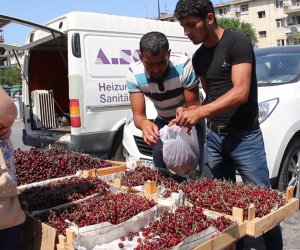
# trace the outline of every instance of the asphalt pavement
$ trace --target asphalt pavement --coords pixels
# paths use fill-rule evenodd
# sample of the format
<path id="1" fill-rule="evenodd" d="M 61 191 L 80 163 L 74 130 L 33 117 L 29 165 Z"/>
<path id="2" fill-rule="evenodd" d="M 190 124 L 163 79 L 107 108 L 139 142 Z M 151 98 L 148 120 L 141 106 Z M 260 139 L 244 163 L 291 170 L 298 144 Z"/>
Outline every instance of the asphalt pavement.
<path id="1" fill-rule="evenodd" d="M 294 213 L 284 220 L 281 223 L 283 239 L 283 250 L 300 250 L 300 210 Z M 15 148 L 21 148 L 22 150 L 26 150 L 30 148 L 29 146 L 25 146 L 22 141 L 22 132 L 23 124 L 21 120 L 17 120 L 14 124 L 12 130 L 12 134 L 11 139 L 13 143 Z M 265 250 L 264 242 L 260 239 L 254 241 L 250 239 L 247 239 L 247 242 L 243 250 Z"/>

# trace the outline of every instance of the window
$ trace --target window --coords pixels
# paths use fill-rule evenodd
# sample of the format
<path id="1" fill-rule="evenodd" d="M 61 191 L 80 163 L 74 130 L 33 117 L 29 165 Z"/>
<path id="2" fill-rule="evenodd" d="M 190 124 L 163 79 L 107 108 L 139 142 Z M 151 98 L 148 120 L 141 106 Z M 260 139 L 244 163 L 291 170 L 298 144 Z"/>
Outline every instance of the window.
<path id="1" fill-rule="evenodd" d="M 259 32 L 259 37 L 262 38 L 266 37 L 266 31 L 259 31 L 258 34 Z"/>
<path id="2" fill-rule="evenodd" d="M 281 84 L 287 84 L 299 81 L 299 63 L 300 61 L 299 52 L 292 51 L 290 52 L 283 50 L 279 51 L 275 49 L 272 49 L 268 52 L 256 53 L 256 70 L 257 76 L 258 86 L 269 86 Z M 280 44 L 282 39 L 278 40 Z"/>
<path id="3" fill-rule="evenodd" d="M 283 39 L 277 39 L 277 46 L 284 46 L 285 44 L 285 40 Z"/>
<path id="4" fill-rule="evenodd" d="M 283 0 L 275 0 L 275 4 L 276 8 L 283 8 Z"/>
<path id="5" fill-rule="evenodd" d="M 288 16 L 287 19 L 287 24 L 290 25 L 296 25 L 300 24 L 300 16 Z"/>
<path id="6" fill-rule="evenodd" d="M 279 28 L 283 27 L 284 26 L 283 21 L 283 20 L 284 19 L 280 18 L 275 20 L 276 22 L 276 27 Z"/>
<path id="7" fill-rule="evenodd" d="M 248 14 L 248 4 L 242 4 L 240 8 L 241 9 L 241 13 Z"/>
<path id="8" fill-rule="evenodd" d="M 258 18 L 265 18 L 265 11 L 259 11 L 258 14 Z"/>
<path id="9" fill-rule="evenodd" d="M 220 16 L 225 15 L 227 14 L 227 8 L 220 8 L 219 11 L 219 15 L 222 15 Z"/>

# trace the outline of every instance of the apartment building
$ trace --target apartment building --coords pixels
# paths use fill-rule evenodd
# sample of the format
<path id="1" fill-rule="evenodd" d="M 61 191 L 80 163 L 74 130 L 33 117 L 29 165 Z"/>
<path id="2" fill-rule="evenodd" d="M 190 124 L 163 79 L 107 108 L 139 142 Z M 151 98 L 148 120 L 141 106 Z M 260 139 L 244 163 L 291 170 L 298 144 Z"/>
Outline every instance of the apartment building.
<path id="1" fill-rule="evenodd" d="M 0 68 L 4 66 L 4 64 L 6 61 L 6 57 L 4 56 L 5 50 L 4 48 L 0 47 Z M 3 43 L 4 41 L 3 30 L 0 30 L 0 43 Z"/>
<path id="2" fill-rule="evenodd" d="M 220 0 L 220 2 L 214 4 L 215 8 L 215 13 L 217 17 L 236 18 L 240 19 L 240 20 L 251 24 L 256 31 L 258 40 L 257 47 L 282 46 L 292 44 L 300 44 L 300 0 L 238 0 L 223 2 Z"/>

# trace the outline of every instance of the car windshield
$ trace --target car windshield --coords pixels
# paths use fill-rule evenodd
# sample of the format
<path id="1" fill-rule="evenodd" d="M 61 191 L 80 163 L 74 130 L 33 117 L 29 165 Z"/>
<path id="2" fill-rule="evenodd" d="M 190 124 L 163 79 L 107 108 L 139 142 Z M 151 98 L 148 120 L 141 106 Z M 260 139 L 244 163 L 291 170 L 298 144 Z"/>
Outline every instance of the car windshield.
<path id="1" fill-rule="evenodd" d="M 300 63 L 300 52 L 296 51 L 291 52 L 291 51 L 284 52 L 282 51 L 278 52 L 274 52 L 268 51 L 268 53 L 256 53 L 256 71 L 258 86 L 266 86 L 284 84 L 291 83 L 299 81 Z"/>

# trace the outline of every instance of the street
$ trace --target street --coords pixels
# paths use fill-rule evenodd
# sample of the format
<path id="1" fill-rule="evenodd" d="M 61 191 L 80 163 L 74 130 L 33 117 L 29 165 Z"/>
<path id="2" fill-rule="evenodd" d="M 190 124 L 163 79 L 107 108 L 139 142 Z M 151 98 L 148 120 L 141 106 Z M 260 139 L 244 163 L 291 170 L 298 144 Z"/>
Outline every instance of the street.
<path id="1" fill-rule="evenodd" d="M 289 250 L 300 250 L 300 212 L 298 211 L 283 221 L 281 222 L 283 237 L 283 242 L 284 248 L 282 249 Z M 13 130 L 11 138 L 15 148 L 21 148 L 22 150 L 26 150 L 30 148 L 30 147 L 24 145 L 22 141 L 22 131 L 23 125 L 22 121 L 16 121 L 13 126 Z M 262 241 L 260 239 L 256 245 L 257 245 L 254 249 L 252 244 L 250 244 L 251 239 L 250 241 L 249 239 L 249 243 L 252 247 L 253 248 L 250 247 L 243 248 L 248 250 L 252 249 L 260 250 L 264 250 L 265 248 Z"/>

